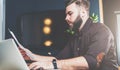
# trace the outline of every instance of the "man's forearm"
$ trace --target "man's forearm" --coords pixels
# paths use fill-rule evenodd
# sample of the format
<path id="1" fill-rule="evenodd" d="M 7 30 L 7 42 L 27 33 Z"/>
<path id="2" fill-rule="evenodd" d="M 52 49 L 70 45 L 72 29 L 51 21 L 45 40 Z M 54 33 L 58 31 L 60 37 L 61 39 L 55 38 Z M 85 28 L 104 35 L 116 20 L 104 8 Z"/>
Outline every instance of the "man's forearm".
<path id="1" fill-rule="evenodd" d="M 62 69 L 63 70 L 67 70 L 65 69 L 69 70 L 67 69 L 72 70 L 88 70 L 89 66 L 88 68 L 88 64 L 85 58 L 83 57 L 77 57 L 75 58 L 62 60 L 58 60 L 57 64 L 58 62 L 58 67 Z"/>
<path id="2" fill-rule="evenodd" d="M 43 56 L 34 54 L 34 59 L 31 60 L 36 61 L 52 61 L 52 60 L 57 58 L 50 56 Z"/>

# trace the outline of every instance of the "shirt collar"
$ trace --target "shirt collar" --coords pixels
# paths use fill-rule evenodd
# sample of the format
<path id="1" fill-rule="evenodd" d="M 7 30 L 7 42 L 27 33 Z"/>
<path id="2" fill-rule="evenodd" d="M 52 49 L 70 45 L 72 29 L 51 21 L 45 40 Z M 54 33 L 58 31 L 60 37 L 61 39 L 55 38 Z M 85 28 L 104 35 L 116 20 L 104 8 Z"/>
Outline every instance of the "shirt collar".
<path id="1" fill-rule="evenodd" d="M 80 35 L 87 31 L 93 22 L 92 19 L 88 18 L 85 24 L 81 30 L 77 33 L 75 34 L 78 35 L 79 34 Z"/>

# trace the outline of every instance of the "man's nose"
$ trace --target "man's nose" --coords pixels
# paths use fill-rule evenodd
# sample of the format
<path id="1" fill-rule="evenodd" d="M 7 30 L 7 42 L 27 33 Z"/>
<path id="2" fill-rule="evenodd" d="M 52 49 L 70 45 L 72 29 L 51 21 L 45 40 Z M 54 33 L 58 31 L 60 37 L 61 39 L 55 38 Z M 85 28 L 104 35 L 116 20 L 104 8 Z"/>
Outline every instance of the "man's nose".
<path id="1" fill-rule="evenodd" d="M 68 20 L 68 16 L 66 16 L 65 20 L 67 21 Z"/>

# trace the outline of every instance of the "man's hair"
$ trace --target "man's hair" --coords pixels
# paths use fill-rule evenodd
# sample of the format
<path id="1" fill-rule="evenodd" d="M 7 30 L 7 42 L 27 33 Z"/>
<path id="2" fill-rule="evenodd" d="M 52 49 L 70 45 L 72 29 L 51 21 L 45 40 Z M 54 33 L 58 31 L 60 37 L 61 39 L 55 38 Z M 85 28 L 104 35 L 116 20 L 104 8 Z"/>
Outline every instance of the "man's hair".
<path id="1" fill-rule="evenodd" d="M 81 6 L 85 7 L 86 10 L 89 11 L 90 4 L 89 0 L 65 0 L 65 5 L 66 7 L 71 4 L 74 3 L 79 6 Z"/>

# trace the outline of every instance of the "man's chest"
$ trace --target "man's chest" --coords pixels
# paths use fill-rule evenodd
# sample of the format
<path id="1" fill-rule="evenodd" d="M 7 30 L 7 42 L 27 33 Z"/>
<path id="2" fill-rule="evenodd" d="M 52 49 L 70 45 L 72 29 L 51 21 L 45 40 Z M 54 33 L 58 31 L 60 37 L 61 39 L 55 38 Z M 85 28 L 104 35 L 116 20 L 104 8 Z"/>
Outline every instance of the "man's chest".
<path id="1" fill-rule="evenodd" d="M 90 35 L 88 31 L 88 33 L 86 32 L 87 33 L 82 33 L 78 35 L 76 35 L 73 39 L 73 45 L 72 49 L 73 47 L 73 52 L 74 56 L 81 56 L 85 54 L 87 53 L 85 52 L 87 52 L 89 47 L 88 47 L 90 44 Z"/>

